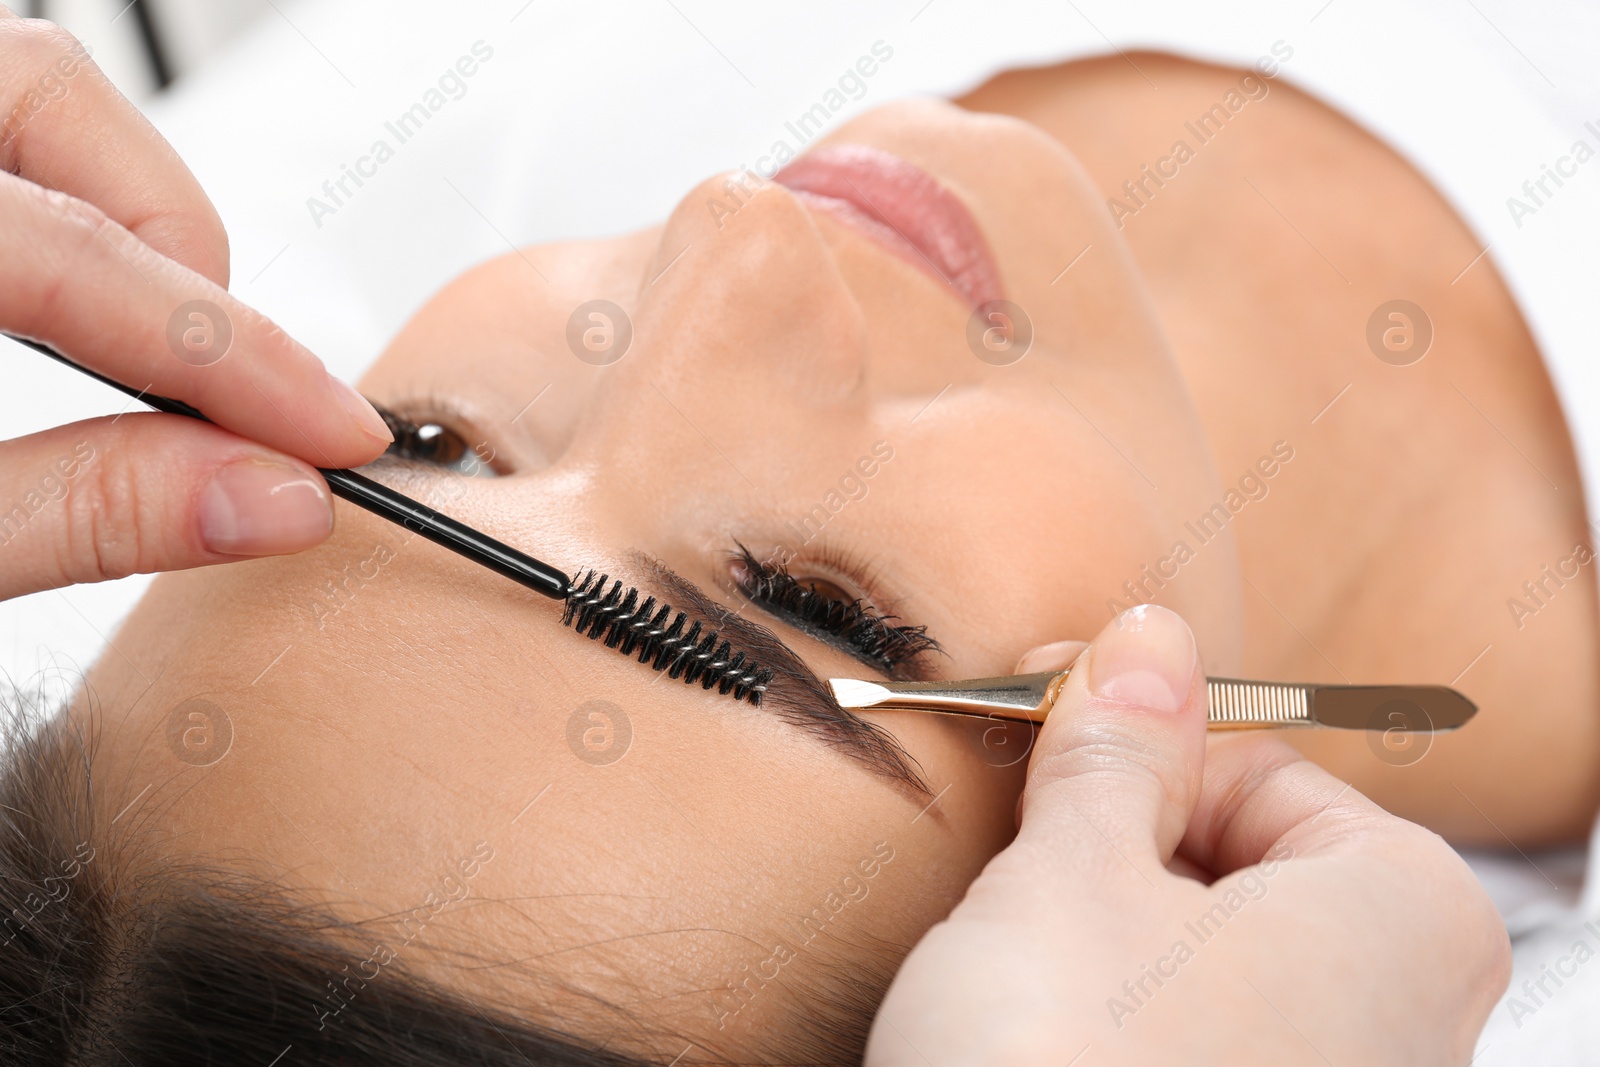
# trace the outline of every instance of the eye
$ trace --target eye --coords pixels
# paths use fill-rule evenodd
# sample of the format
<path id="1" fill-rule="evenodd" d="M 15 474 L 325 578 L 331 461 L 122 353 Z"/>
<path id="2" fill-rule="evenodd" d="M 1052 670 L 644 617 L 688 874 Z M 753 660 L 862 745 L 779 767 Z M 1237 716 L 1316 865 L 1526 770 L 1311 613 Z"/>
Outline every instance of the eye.
<path id="1" fill-rule="evenodd" d="M 882 614 L 835 582 L 821 577 L 793 577 L 784 564 L 758 560 L 741 544 L 730 562 L 730 573 L 739 591 L 769 614 L 849 654 L 861 662 L 891 676 L 917 676 L 925 654 L 943 651 L 923 626 L 900 625 L 895 616 Z"/>
<path id="2" fill-rule="evenodd" d="M 386 456 L 405 461 L 424 464 L 468 476 L 479 477 L 497 477 L 497 473 L 491 465 L 495 451 L 486 442 L 474 447 L 461 432 L 436 419 L 414 420 L 375 405 L 395 439 L 385 452 Z"/>
<path id="3" fill-rule="evenodd" d="M 802 576 L 794 579 L 797 585 L 817 597 L 847 606 L 861 599 L 857 596 L 853 596 L 837 584 L 826 579 Z"/>

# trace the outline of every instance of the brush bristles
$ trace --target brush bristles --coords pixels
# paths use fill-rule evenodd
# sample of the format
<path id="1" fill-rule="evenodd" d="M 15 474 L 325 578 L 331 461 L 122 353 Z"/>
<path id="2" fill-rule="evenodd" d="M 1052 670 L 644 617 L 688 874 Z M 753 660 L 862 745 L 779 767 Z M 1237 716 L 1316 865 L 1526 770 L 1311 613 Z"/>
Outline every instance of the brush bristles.
<path id="1" fill-rule="evenodd" d="M 653 596 L 640 600 L 639 590 L 591 570 L 578 578 L 568 594 L 561 622 L 593 640 L 603 640 L 606 646 L 636 659 L 669 676 L 758 705 L 774 673 L 732 648 L 730 642 L 719 639 L 719 631 L 706 629 L 700 620 L 690 623 L 686 614 L 656 601 Z"/>

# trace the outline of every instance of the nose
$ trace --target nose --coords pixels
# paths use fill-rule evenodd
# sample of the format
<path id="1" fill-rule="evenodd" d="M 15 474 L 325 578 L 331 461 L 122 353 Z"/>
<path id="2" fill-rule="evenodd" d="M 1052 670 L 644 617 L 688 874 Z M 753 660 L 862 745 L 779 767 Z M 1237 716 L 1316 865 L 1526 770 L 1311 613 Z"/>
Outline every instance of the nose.
<path id="1" fill-rule="evenodd" d="M 735 403 L 755 401 L 816 411 L 851 405 L 862 389 L 867 367 L 868 330 L 865 312 L 849 289 L 812 217 L 788 190 L 745 173 L 742 178 L 716 177 L 700 184 L 682 200 L 669 219 L 642 286 L 634 329 L 641 356 L 632 369 Z"/>
<path id="2" fill-rule="evenodd" d="M 713 526 L 724 536 L 732 516 L 793 511 L 792 496 L 819 463 L 830 468 L 858 454 L 871 427 L 869 319 L 842 275 L 812 217 L 787 189 L 766 183 L 733 201 L 721 177 L 700 184 L 679 204 L 663 228 L 653 260 L 646 266 L 632 314 L 633 342 L 625 356 L 607 369 L 604 383 L 562 462 L 548 472 L 553 480 L 573 471 L 584 486 L 583 511 L 608 514 L 613 533 L 626 526 L 665 554 L 692 543 Z"/>

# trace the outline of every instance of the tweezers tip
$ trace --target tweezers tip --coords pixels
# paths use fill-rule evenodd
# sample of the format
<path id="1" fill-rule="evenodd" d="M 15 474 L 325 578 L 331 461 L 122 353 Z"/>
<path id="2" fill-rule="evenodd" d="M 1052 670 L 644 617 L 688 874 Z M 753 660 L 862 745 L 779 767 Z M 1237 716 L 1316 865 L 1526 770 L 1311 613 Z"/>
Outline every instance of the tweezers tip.
<path id="1" fill-rule="evenodd" d="M 854 709 L 871 707 L 891 693 L 887 688 L 879 684 L 863 680 L 847 678 L 829 678 L 828 683 L 835 701 L 841 708 Z"/>

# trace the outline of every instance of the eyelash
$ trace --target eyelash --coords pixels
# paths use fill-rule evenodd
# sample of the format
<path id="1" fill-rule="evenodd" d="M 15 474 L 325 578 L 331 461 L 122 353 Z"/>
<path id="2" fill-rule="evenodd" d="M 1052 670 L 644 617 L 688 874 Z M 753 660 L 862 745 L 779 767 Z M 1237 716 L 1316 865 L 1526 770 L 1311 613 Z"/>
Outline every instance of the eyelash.
<path id="1" fill-rule="evenodd" d="M 420 422 L 398 414 L 380 405 L 373 404 L 395 438 L 384 454 L 400 460 L 423 464 L 469 476 L 492 477 L 498 475 L 492 467 L 493 451 L 486 443 L 475 448 L 469 445 L 463 434 L 436 418 Z M 440 447 L 448 450 L 447 458 L 439 455 Z"/>
<path id="2" fill-rule="evenodd" d="M 929 653 L 943 653 L 940 643 L 926 633 L 926 626 L 894 626 L 896 616 L 879 613 L 858 598 L 847 602 L 825 595 L 790 574 L 784 564 L 760 561 L 738 542 L 733 560 L 743 566 L 746 577 L 735 582 L 744 596 L 803 630 L 826 637 L 858 659 L 889 674 Z M 486 446 L 473 449 L 462 434 L 434 418 L 420 423 L 374 403 L 395 439 L 384 455 L 473 476 L 496 476 L 488 461 L 479 454 Z M 441 459 L 436 453 L 441 434 L 424 435 L 431 428 L 450 436 L 451 459 Z"/>
<path id="3" fill-rule="evenodd" d="M 829 638 L 863 662 L 888 674 L 928 653 L 943 652 L 937 641 L 927 634 L 925 626 L 899 626 L 892 623 L 896 616 L 881 614 L 857 598 L 846 602 L 824 595 L 800 579 L 793 578 L 784 564 L 760 561 L 744 546 L 736 542 L 738 550 L 731 559 L 743 568 L 743 576 L 734 582 L 745 597 L 802 629 Z"/>

